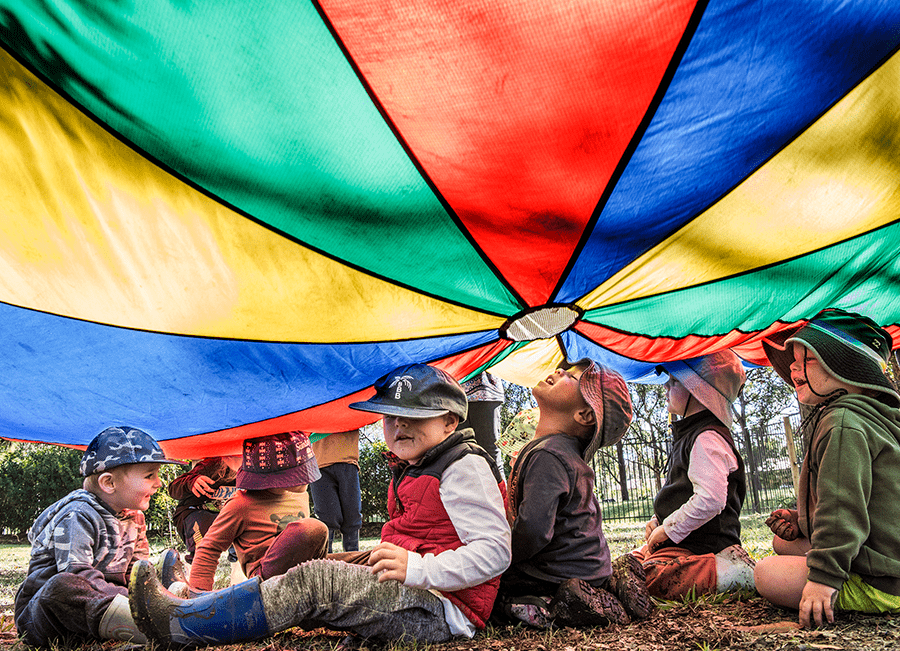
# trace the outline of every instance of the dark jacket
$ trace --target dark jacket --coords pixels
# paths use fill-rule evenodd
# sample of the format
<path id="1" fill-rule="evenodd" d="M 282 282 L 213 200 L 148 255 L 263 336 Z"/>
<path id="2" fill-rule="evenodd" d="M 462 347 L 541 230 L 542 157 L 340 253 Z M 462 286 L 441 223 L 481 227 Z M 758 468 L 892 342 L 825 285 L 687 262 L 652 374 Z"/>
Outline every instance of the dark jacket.
<path id="1" fill-rule="evenodd" d="M 531 440 L 520 453 L 510 475 L 509 517 L 512 529 L 512 569 L 549 583 L 561 583 L 570 578 L 580 578 L 595 586 L 603 586 L 611 574 L 610 552 L 602 530 L 602 513 L 594 491 L 594 471 L 582 458 L 582 442 L 573 437 L 560 433 Z"/>
<path id="2" fill-rule="evenodd" d="M 181 529 L 181 524 L 190 512 L 197 509 L 203 509 L 215 512 L 220 511 L 220 505 L 212 498 L 194 495 L 191 489 L 196 478 L 201 475 L 209 477 L 215 482 L 211 487 L 214 491 L 223 486 L 234 487 L 237 473 L 226 464 L 222 457 L 209 457 L 201 460 L 193 468 L 177 477 L 167 486 L 167 491 L 170 497 L 178 501 L 173 517 L 176 528 Z"/>

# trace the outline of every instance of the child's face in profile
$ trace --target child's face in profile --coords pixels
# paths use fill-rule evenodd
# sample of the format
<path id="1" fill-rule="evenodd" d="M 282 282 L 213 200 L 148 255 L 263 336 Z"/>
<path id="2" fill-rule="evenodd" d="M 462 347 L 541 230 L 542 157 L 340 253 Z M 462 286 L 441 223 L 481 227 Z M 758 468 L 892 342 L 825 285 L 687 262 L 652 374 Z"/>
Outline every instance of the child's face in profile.
<path id="1" fill-rule="evenodd" d="M 670 375 L 664 386 L 666 387 L 667 395 L 667 412 L 681 416 L 685 414 L 690 396 L 689 391 L 677 379 Z"/>
<path id="2" fill-rule="evenodd" d="M 383 421 L 385 442 L 392 453 L 413 465 L 417 465 L 429 450 L 447 438 L 455 429 L 457 422 L 457 417 L 449 414 L 421 419 L 385 415 Z"/>
<path id="3" fill-rule="evenodd" d="M 861 393 L 860 389 L 839 380 L 825 370 L 814 355 L 810 353 L 806 347 L 800 344 L 794 343 L 793 348 L 794 360 L 790 366 L 791 380 L 800 403 L 812 406 L 823 402 L 830 393 L 838 389 L 844 389 L 850 394 Z"/>
<path id="4" fill-rule="evenodd" d="M 162 485 L 158 472 L 162 464 L 154 463 L 140 463 L 121 466 L 113 473 L 115 489 L 112 494 L 103 496 L 105 501 L 118 512 L 124 509 L 131 509 L 145 511 L 149 506 L 151 497 Z"/>
<path id="5" fill-rule="evenodd" d="M 578 381 L 585 368 L 574 366 L 568 369 L 559 368 L 552 374 L 540 382 L 533 388 L 532 392 L 541 409 L 551 408 L 561 412 L 574 412 L 584 408 L 587 404 L 582 396 Z"/>

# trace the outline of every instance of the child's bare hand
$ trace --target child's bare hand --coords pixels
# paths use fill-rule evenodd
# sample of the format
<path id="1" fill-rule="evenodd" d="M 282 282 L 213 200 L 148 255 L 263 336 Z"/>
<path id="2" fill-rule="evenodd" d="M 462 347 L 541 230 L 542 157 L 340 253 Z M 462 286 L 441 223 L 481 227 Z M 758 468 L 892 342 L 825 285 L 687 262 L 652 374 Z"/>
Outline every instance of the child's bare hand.
<path id="1" fill-rule="evenodd" d="M 647 546 L 650 553 L 657 551 L 663 544 L 670 540 L 663 526 L 655 527 L 647 540 Z"/>
<path id="2" fill-rule="evenodd" d="M 381 542 L 373 548 L 368 561 L 373 573 L 378 575 L 378 581 L 383 582 L 389 580 L 395 580 L 401 583 L 405 582 L 408 563 L 408 550 L 391 543 Z"/>
<path id="3" fill-rule="evenodd" d="M 805 627 L 812 627 L 813 623 L 819 628 L 826 620 L 829 624 L 834 622 L 834 605 L 839 591 L 829 586 L 811 581 L 807 581 L 803 589 L 799 609 L 799 623 Z"/>
<path id="4" fill-rule="evenodd" d="M 786 509 L 779 509 L 772 512 L 765 522 L 766 524 L 775 535 L 787 541 L 792 541 L 798 538 L 800 534 L 797 511 Z"/>
<path id="5" fill-rule="evenodd" d="M 212 488 L 214 480 L 207 476 L 203 475 L 198 475 L 191 485 L 191 490 L 194 495 L 198 497 L 212 497 L 214 492 Z"/>
<path id="6" fill-rule="evenodd" d="M 652 533 L 658 526 L 658 522 L 655 515 L 645 524 L 645 533 L 644 540 L 648 541 Z"/>

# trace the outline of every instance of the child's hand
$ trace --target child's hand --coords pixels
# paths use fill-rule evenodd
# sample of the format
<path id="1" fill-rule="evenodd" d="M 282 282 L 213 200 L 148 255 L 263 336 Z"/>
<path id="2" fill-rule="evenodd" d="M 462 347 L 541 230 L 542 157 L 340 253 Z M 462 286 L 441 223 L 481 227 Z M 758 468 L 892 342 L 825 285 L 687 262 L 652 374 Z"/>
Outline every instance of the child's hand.
<path id="1" fill-rule="evenodd" d="M 645 533 L 644 540 L 648 541 L 652 533 L 658 526 L 658 520 L 655 514 L 645 525 Z"/>
<path id="2" fill-rule="evenodd" d="M 663 544 L 670 540 L 663 526 L 656 526 L 652 531 L 652 532 L 647 540 L 647 546 L 650 553 L 652 553 L 659 549 Z"/>
<path id="3" fill-rule="evenodd" d="M 391 543 L 382 542 L 374 547 L 369 557 L 368 563 L 372 566 L 372 572 L 378 576 L 378 581 L 383 582 L 389 580 L 395 580 L 401 583 L 405 582 L 408 562 L 408 550 Z"/>
<path id="4" fill-rule="evenodd" d="M 839 591 L 829 586 L 811 581 L 807 581 L 803 590 L 799 607 L 799 619 L 801 626 L 810 627 L 814 621 L 816 627 L 823 626 L 823 619 L 830 623 L 834 623 L 834 605 Z"/>
<path id="5" fill-rule="evenodd" d="M 797 539 L 800 535 L 797 510 L 781 509 L 773 511 L 765 523 L 776 536 L 786 541 L 792 541 Z"/>
<path id="6" fill-rule="evenodd" d="M 212 488 L 214 480 L 207 476 L 203 475 L 198 475 L 192 483 L 191 490 L 194 495 L 198 497 L 212 497 L 214 492 Z"/>

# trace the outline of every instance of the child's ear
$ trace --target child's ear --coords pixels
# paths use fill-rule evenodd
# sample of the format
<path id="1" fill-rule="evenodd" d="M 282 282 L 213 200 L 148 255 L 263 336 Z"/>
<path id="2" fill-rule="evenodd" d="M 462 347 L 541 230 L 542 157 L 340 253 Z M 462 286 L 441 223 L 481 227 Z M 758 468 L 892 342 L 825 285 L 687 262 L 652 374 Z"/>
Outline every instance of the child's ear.
<path id="1" fill-rule="evenodd" d="M 451 413 L 448 413 L 444 415 L 445 432 L 450 433 L 455 431 L 460 421 L 459 416 Z"/>
<path id="2" fill-rule="evenodd" d="M 575 412 L 574 416 L 574 420 L 578 423 L 584 426 L 593 428 L 596 422 L 596 418 L 595 413 L 592 408 L 586 407 Z"/>
<path id="3" fill-rule="evenodd" d="M 100 474 L 97 480 L 97 485 L 104 493 L 111 494 L 115 492 L 115 479 L 112 473 L 106 472 Z"/>

